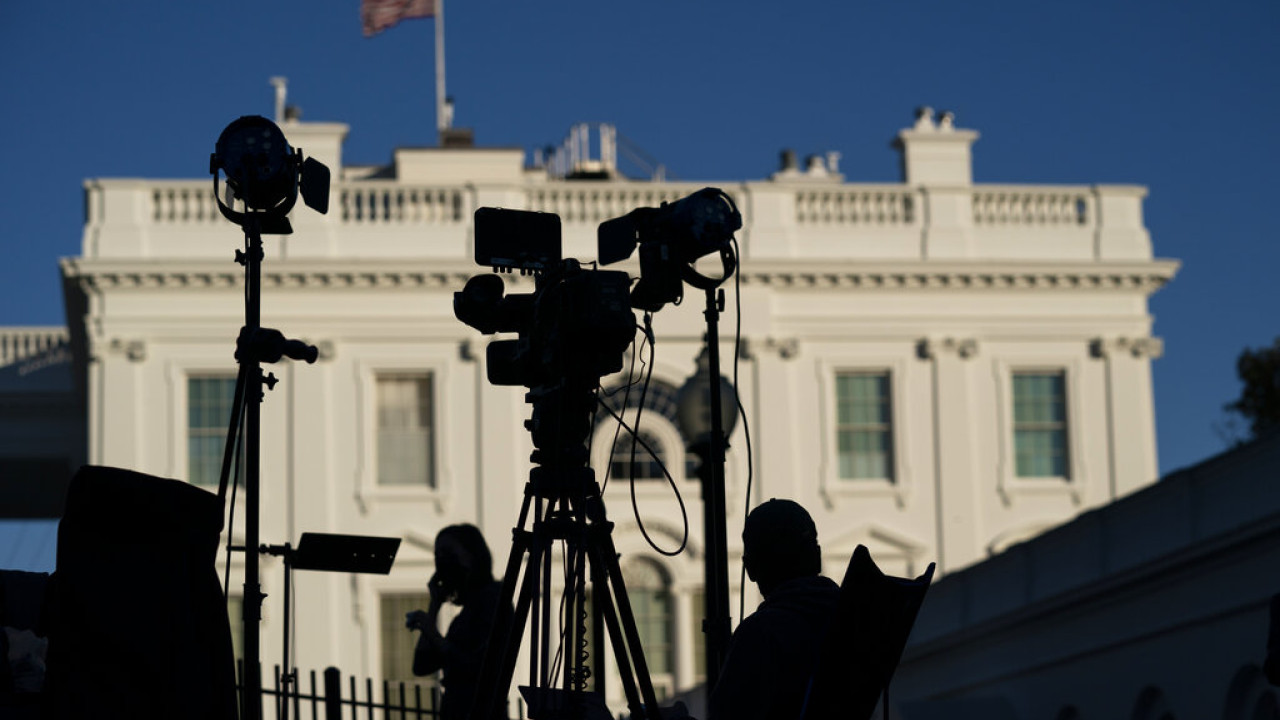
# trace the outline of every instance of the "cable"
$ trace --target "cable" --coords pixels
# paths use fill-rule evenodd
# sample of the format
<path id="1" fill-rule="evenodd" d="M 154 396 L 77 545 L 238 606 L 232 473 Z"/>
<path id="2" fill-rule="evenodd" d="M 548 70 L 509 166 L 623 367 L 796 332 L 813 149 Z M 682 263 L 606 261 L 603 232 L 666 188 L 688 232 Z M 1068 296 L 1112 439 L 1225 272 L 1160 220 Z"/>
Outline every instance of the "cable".
<path id="1" fill-rule="evenodd" d="M 736 315 L 733 372 L 733 383 L 738 411 L 742 421 L 747 460 L 747 477 L 745 497 L 744 521 L 751 508 L 751 492 L 753 481 L 753 454 L 747 413 L 742 403 L 742 393 L 738 390 L 739 384 L 738 376 L 742 342 L 741 335 L 742 318 L 740 281 L 741 277 L 741 262 L 740 251 L 736 238 L 731 237 L 735 261 L 740 271 L 735 274 L 735 311 Z M 740 623 L 745 614 L 745 597 L 746 573 L 744 560 L 740 570 L 740 607 L 739 611 Z"/>
<path id="2" fill-rule="evenodd" d="M 629 398 L 630 388 L 635 384 L 634 373 L 636 359 L 641 354 L 645 342 L 651 340 L 651 328 L 647 329 L 641 326 L 635 326 L 642 331 L 643 335 L 640 347 L 633 349 L 631 364 L 628 370 L 627 382 L 623 386 L 605 392 L 606 397 L 611 397 L 620 391 L 624 391 L 621 413 L 625 415 Z M 611 443 L 603 481 L 601 488 L 602 495 L 607 488 L 611 473 L 613 454 L 616 450 L 616 444 L 620 434 L 621 426 L 617 426 Z M 592 428 L 595 426 L 595 411 L 598 407 L 593 412 Z M 601 402 L 597 393 L 597 403 Z M 589 438 L 594 439 L 594 431 Z M 640 361 L 644 366 L 644 360 Z"/>
<path id="3" fill-rule="evenodd" d="M 645 533 L 639 511 L 635 485 L 637 442 L 640 438 L 639 431 L 646 398 L 652 380 L 653 364 L 656 343 L 652 341 L 653 336 L 652 327 L 652 313 L 647 311 L 643 314 L 645 334 L 649 339 L 650 357 L 647 365 L 635 419 L 635 428 L 632 432 L 634 440 L 631 444 L 628 468 L 629 472 L 629 489 L 633 514 L 646 539 L 649 540 L 647 533 Z M 661 459 L 650 450 L 651 457 L 663 467 L 664 474 L 671 477 Z M 672 486 L 678 497 L 679 493 L 672 480 Z"/>
<path id="4" fill-rule="evenodd" d="M 245 419 L 245 414 L 241 412 L 235 439 L 235 452 L 227 526 L 226 560 L 223 581 L 224 605 L 229 601 L 229 593 L 232 545 L 234 526 L 234 511 L 238 487 L 241 481 L 240 474 L 242 463 L 243 439 Z M 244 397 L 243 395 L 235 400 L 243 407 Z"/>
<path id="5" fill-rule="evenodd" d="M 615 411 L 602 401 L 599 401 L 600 406 L 604 408 L 619 424 L 631 434 L 635 441 L 641 444 L 654 460 L 658 462 L 674 493 L 680 507 L 683 529 L 683 534 L 681 542 L 677 549 L 673 551 L 664 550 L 657 545 L 648 534 L 637 512 L 636 518 L 641 532 L 650 547 L 660 554 L 671 558 L 681 553 L 687 545 L 689 526 L 686 508 L 682 497 L 669 471 L 654 451 Z"/>

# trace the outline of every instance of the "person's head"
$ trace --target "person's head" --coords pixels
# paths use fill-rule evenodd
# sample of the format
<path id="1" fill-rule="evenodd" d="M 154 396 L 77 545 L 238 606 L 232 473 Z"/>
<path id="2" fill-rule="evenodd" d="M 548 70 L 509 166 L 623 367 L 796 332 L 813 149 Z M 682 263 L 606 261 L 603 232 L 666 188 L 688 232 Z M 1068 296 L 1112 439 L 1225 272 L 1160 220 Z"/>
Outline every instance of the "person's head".
<path id="1" fill-rule="evenodd" d="M 434 549 L 436 568 L 435 576 L 449 598 L 462 604 L 472 592 L 493 580 L 491 555 L 483 536 L 478 528 L 469 524 L 459 524 L 446 527 L 437 534 Z"/>
<path id="2" fill-rule="evenodd" d="M 754 508 L 747 518 L 743 529 L 744 562 L 748 574 L 758 585 L 763 595 L 767 598 L 777 586 L 791 579 L 818 575 L 821 571 L 821 559 L 816 527 L 811 517 L 803 507 L 790 500 L 772 499 Z"/>

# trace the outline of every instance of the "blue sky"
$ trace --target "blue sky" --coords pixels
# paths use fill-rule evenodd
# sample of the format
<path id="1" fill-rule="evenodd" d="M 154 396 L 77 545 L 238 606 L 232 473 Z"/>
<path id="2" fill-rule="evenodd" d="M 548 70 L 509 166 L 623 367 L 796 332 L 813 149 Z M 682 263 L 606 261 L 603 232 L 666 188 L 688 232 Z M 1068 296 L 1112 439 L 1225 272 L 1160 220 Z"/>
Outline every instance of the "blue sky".
<path id="1" fill-rule="evenodd" d="M 448 89 L 457 99 L 456 124 L 474 128 L 478 143 L 532 148 L 559 141 L 573 122 L 609 121 L 683 180 L 760 179 L 776 168 L 778 150 L 843 153 L 841 169 L 852 181 L 897 181 L 897 157 L 887 144 L 920 104 L 955 110 L 959 126 L 980 130 L 973 169 L 978 183 L 1138 183 L 1151 188 L 1144 210 L 1158 256 L 1182 260 L 1182 272 L 1150 303 L 1166 355 L 1154 363 L 1160 464 L 1163 473 L 1202 459 L 1225 447 L 1213 426 L 1225 419 L 1221 407 L 1238 394 L 1233 361 L 1243 347 L 1267 344 L 1280 332 L 1274 310 L 1280 306 L 1280 221 L 1274 209 L 1280 160 L 1280 3 L 1100 2 L 764 2 L 745 0 L 544 3 L 450 0 L 446 9 Z M 213 3 L 136 0 L 122 4 L 74 0 L 58 3 L 0 3 L 0 141 L 7 167 L 0 175 L 0 325 L 64 323 L 56 259 L 79 252 L 83 214 L 81 184 L 86 177 L 205 178 L 208 155 L 220 130 L 239 114 L 271 114 L 270 75 L 285 75 L 306 120 L 338 120 L 352 126 L 345 152 L 350 163 L 387 163 L 394 147 L 434 143 L 433 26 L 430 20 L 411 20 L 369 40 L 361 35 L 358 0 L 229 0 Z"/>

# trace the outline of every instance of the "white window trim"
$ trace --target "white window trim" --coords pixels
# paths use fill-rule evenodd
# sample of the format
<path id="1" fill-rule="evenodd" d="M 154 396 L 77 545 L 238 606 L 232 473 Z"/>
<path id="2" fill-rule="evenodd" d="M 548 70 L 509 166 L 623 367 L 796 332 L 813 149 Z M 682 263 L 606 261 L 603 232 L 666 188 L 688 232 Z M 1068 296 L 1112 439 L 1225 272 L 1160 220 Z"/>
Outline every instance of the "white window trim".
<path id="1" fill-rule="evenodd" d="M 892 356 L 850 356 L 825 357 L 817 362 L 817 379 L 820 428 L 819 439 L 820 446 L 819 493 L 830 507 L 839 498 L 892 497 L 900 509 L 909 503 L 914 491 L 913 475 L 909 455 L 905 450 L 904 428 L 910 427 L 910 409 L 905 401 L 907 362 L 905 358 Z M 838 443 L 836 437 L 837 426 L 836 377 L 843 373 L 886 373 L 890 376 L 890 428 L 894 476 L 890 479 L 849 479 L 839 477 Z"/>
<path id="2" fill-rule="evenodd" d="M 238 375 L 239 365 L 209 362 L 206 356 L 201 355 L 191 359 L 179 358 L 166 361 L 165 378 L 168 385 L 170 419 L 164 431 L 168 435 L 165 442 L 166 452 L 167 477 L 178 479 L 213 493 L 217 492 L 217 485 L 194 485 L 188 476 L 188 381 L 192 377 L 227 376 L 234 380 Z M 269 503 L 272 495 L 271 483 L 259 483 L 259 503 Z M 263 429 L 269 428 L 267 406 L 273 398 L 268 390 L 263 403 Z M 235 512 L 235 531 L 242 531 L 244 519 L 243 512 Z M 243 477 L 240 491 L 236 493 L 238 506 L 244 504 Z"/>
<path id="3" fill-rule="evenodd" d="M 698 477 L 686 475 L 683 460 L 687 453 L 678 429 L 663 415 L 646 409 L 641 418 L 645 431 L 656 438 L 668 455 L 679 453 L 680 462 L 670 463 L 671 457 L 665 458 L 668 471 L 682 493 L 686 493 L 686 487 L 697 489 Z M 591 467 L 595 469 L 597 481 L 603 484 L 606 472 L 610 464 L 612 442 L 617 424 L 613 417 L 606 413 L 605 418 L 594 430 L 590 459 Z M 671 491 L 669 482 L 664 478 L 636 480 L 636 497 L 655 497 L 669 495 Z M 620 481 L 625 485 L 630 483 L 630 476 L 609 475 L 609 486 Z M 634 426 L 634 409 L 630 409 L 624 417 L 629 426 Z M 637 460 L 650 457 L 642 446 L 637 445 Z M 619 445 L 630 434 L 626 429 L 619 429 L 618 434 Z"/>
<path id="4" fill-rule="evenodd" d="M 409 500 L 434 502 L 437 512 L 445 513 L 449 511 L 455 484 L 451 470 L 452 448 L 455 441 L 450 425 L 442 421 L 449 414 L 444 411 L 450 380 L 448 366 L 443 360 L 412 358 L 372 358 L 355 361 L 357 405 L 356 422 L 358 436 L 356 464 L 356 496 L 361 507 L 373 503 Z M 379 484 L 377 478 L 377 376 L 385 374 L 415 374 L 428 373 L 432 382 L 432 429 L 435 487 L 396 486 Z"/>
<path id="5" fill-rule="evenodd" d="M 1006 506 L 1012 505 L 1017 496 L 1068 496 L 1077 507 L 1082 504 L 1090 476 L 1085 460 L 1081 419 L 1083 415 L 1081 386 L 1082 370 L 1079 359 L 1015 358 L 1000 358 L 994 361 L 998 430 L 997 491 Z M 1069 477 L 1022 478 L 1017 476 L 1013 434 L 1014 427 L 1012 378 L 1015 373 L 1036 373 L 1063 373 L 1066 398 L 1066 424 Z"/>

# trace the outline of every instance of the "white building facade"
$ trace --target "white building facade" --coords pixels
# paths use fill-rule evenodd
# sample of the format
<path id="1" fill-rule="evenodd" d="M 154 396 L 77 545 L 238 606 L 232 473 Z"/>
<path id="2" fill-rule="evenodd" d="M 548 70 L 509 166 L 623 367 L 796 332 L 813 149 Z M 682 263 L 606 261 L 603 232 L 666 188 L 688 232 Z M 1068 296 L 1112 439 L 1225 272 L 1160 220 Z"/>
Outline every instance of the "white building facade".
<path id="1" fill-rule="evenodd" d="M 414 637 L 403 628 L 403 612 L 423 604 L 435 533 L 446 525 L 468 521 L 483 529 L 501 568 L 531 463 L 523 390 L 486 383 L 485 337 L 453 318 L 451 294 L 475 273 L 473 211 L 487 205 L 554 212 L 563 218 L 564 256 L 592 260 L 598 223 L 714 184 L 732 195 L 743 215 L 740 279 L 742 354 L 736 371 L 753 453 L 750 498 L 744 424 L 735 429 L 727 461 L 730 582 L 738 593 L 744 509 L 771 497 L 791 497 L 807 507 L 817 522 L 829 574 L 838 575 L 856 544 L 866 544 L 886 571 L 910 576 L 935 561 L 943 574 L 965 568 L 1081 513 L 1154 482 L 1157 476 L 1150 364 L 1160 353 L 1146 299 L 1175 275 L 1176 262 L 1155 259 L 1142 217 L 1143 187 L 974 185 L 970 152 L 977 135 L 927 111 L 898 135 L 903 183 L 851 184 L 820 161 L 754 182 L 682 183 L 560 178 L 526 166 L 520 149 L 400 149 L 385 169 L 343 166 L 344 124 L 284 122 L 290 142 L 334 170 L 330 213 L 293 212 L 294 235 L 266 238 L 261 322 L 320 347 L 318 363 L 268 366 L 281 381 L 263 402 L 262 542 L 295 542 L 304 531 L 396 536 L 404 539 L 394 570 L 387 576 L 296 573 L 296 662 L 303 669 L 333 665 L 356 675 L 403 677 Z M 104 179 L 88 181 L 83 253 L 62 261 L 71 337 L 87 400 L 89 461 L 215 486 L 235 366 L 232 353 L 244 312 L 239 230 L 218 215 L 208 181 Z M 672 406 L 674 392 L 692 372 L 705 329 L 699 292 L 691 290 L 685 304 L 656 314 L 653 383 L 641 430 L 657 444 L 688 511 L 683 521 L 671 486 L 659 478 L 638 479 L 634 514 L 626 480 L 613 475 L 604 494 L 658 686 L 669 693 L 700 682 L 702 527 L 698 484 L 688 473 Z M 282 571 L 275 558 L 263 558 L 265 663 L 280 657 Z M 593 444 L 592 463 L 603 476 L 615 427 L 603 421 Z M 721 336 L 725 376 L 733 376 L 734 291 Z M 645 542 L 635 516 L 661 547 L 674 550 L 688 527 L 688 549 L 668 558 Z M 530 292 L 533 283 L 506 275 L 508 292 Z M 243 540 L 242 509 L 237 508 L 234 537 Z"/>

